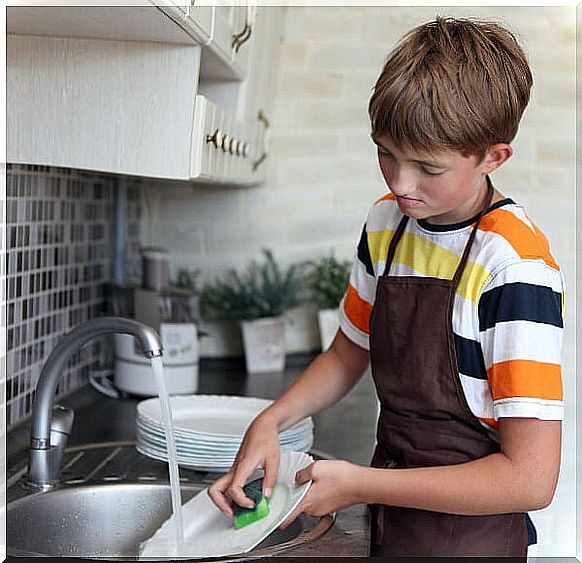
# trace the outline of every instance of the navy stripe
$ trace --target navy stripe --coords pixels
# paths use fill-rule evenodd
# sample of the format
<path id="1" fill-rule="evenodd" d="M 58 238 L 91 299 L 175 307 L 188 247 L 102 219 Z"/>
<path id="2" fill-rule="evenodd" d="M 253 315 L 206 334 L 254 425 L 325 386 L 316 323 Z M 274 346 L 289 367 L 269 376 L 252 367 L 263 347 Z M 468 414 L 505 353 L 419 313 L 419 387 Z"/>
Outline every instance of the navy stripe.
<path id="1" fill-rule="evenodd" d="M 487 380 L 487 373 L 480 343 L 473 340 L 467 339 L 454 333 L 454 338 L 457 361 L 459 372 L 467 376 L 483 380 Z"/>
<path id="2" fill-rule="evenodd" d="M 497 323 L 520 320 L 542 323 L 564 328 L 561 311 L 561 294 L 554 291 L 550 287 L 523 283 L 508 283 L 484 293 L 480 299 L 478 309 L 480 332 L 492 327 Z"/>
<path id="3" fill-rule="evenodd" d="M 360 240 L 358 244 L 357 253 L 358 258 L 362 264 L 364 264 L 367 273 L 373 276 L 375 275 L 374 271 L 371 257 L 368 244 L 368 240 L 366 226 L 364 225 L 361 235 Z"/>

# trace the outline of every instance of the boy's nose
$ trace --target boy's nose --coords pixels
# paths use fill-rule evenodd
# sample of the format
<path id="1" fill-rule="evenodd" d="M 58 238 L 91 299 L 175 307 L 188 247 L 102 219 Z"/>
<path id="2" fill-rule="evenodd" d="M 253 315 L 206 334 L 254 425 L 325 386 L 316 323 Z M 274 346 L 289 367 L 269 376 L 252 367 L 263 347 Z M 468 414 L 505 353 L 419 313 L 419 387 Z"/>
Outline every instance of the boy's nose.
<path id="1" fill-rule="evenodd" d="M 416 183 L 411 179 L 407 179 L 400 174 L 399 177 L 393 179 L 389 184 L 389 188 L 394 195 L 398 197 L 411 197 L 415 194 L 416 190 Z"/>

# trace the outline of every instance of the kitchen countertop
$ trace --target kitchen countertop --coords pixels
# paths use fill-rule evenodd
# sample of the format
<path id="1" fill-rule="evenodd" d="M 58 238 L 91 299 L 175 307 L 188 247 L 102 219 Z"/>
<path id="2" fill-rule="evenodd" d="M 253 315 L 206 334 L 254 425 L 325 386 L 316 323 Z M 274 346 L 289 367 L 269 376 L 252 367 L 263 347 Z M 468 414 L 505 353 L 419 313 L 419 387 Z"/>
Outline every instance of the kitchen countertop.
<path id="1" fill-rule="evenodd" d="M 365 465 L 369 463 L 374 448 L 377 401 L 370 375 L 368 372 L 351 392 L 341 401 L 329 409 L 314 416 L 314 449 L 325 456 L 343 459 Z M 135 414 L 137 403 L 143 399 L 136 397 L 113 399 L 101 394 L 89 385 L 57 402 L 75 408 L 75 421 L 68 445 L 135 440 Z M 243 362 L 235 360 L 211 360 L 201 362 L 198 393 L 250 396 L 274 399 L 295 380 L 314 355 L 302 354 L 288 358 L 286 370 L 279 374 L 245 374 Z M 337 514 L 335 524 L 323 537 L 312 543 L 292 551 L 284 552 L 282 556 L 295 558 L 302 556 L 367 557 L 369 536 L 367 508 L 361 504 L 341 511 Z M 28 443 L 29 425 L 28 420 L 7 435 L 7 478 L 26 460 L 26 447 Z"/>

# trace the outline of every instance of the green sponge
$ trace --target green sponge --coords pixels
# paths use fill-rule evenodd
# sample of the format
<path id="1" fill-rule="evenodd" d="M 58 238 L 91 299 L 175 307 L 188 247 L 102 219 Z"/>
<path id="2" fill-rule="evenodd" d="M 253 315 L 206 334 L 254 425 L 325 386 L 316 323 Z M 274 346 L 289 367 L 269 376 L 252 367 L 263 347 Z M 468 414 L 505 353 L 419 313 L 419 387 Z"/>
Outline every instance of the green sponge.
<path id="1" fill-rule="evenodd" d="M 262 488 L 263 478 L 259 478 L 246 484 L 243 489 L 246 496 L 255 502 L 255 507 L 250 509 L 234 504 L 233 510 L 234 514 L 234 525 L 235 529 L 241 529 L 265 517 L 269 514 L 268 499 L 262 494 Z"/>

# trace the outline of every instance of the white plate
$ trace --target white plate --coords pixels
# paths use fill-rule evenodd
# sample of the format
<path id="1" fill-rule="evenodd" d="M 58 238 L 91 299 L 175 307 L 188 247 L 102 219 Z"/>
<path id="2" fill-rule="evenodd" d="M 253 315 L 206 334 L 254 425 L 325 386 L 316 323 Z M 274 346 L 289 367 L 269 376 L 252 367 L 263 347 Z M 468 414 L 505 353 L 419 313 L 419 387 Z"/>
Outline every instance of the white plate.
<path id="1" fill-rule="evenodd" d="M 175 437 L 176 448 L 178 452 L 206 455 L 236 455 L 241 444 L 214 444 L 200 443 L 196 441 L 185 441 Z M 155 444 L 162 448 L 166 449 L 166 439 L 165 434 L 163 435 L 151 432 L 138 424 L 136 428 L 136 432 L 138 441 L 146 441 L 152 444 Z M 313 440 L 313 433 L 310 431 L 291 440 L 280 440 L 280 444 L 282 448 L 287 448 L 287 451 L 302 451 L 303 444 Z"/>
<path id="2" fill-rule="evenodd" d="M 259 413 L 270 405 L 272 401 L 258 398 L 218 395 L 190 395 L 170 397 L 172 416 L 176 433 L 186 432 L 190 434 L 216 437 L 226 441 L 240 439 L 252 421 Z M 139 403 L 137 407 L 139 416 L 159 425 L 163 425 L 161 407 L 159 398 L 152 398 Z M 308 419 L 308 424 L 313 422 Z"/>
<path id="3" fill-rule="evenodd" d="M 228 454 L 211 454 L 187 451 L 177 449 L 177 463 L 182 466 L 203 471 L 208 471 L 210 467 L 216 470 L 223 471 L 227 471 L 232 465 L 234 461 L 236 453 Z M 167 453 L 165 445 L 160 445 L 145 438 L 138 435 L 138 439 L 136 447 L 140 453 L 159 460 L 167 461 Z M 313 446 L 313 440 L 310 438 L 304 441 L 296 443 L 294 446 L 286 445 L 281 446 L 281 452 L 285 453 L 291 451 L 306 452 Z"/>
<path id="4" fill-rule="evenodd" d="M 235 437 L 224 438 L 219 435 L 204 434 L 188 431 L 174 427 L 176 439 L 185 442 L 193 442 L 204 445 L 224 447 L 222 446 L 238 447 L 242 439 L 243 435 Z M 313 421 L 310 417 L 299 422 L 288 430 L 281 432 L 279 436 L 281 442 L 291 441 L 313 431 Z M 136 418 L 136 424 L 149 433 L 165 436 L 165 432 L 163 424 L 155 422 L 152 420 L 138 415 Z"/>
<path id="5" fill-rule="evenodd" d="M 273 532 L 296 507 L 308 491 L 311 481 L 298 487 L 295 482 L 296 472 L 312 463 L 314 459 L 304 453 L 292 452 L 281 455 L 277 482 L 269 504 L 270 511 L 268 516 L 239 530 L 234 528 L 232 519 L 228 518 L 213 504 L 205 490 L 183 505 L 183 518 L 185 525 L 185 543 L 176 549 L 175 520 L 172 515 L 156 532 L 153 537 L 142 544 L 140 559 L 183 557 L 199 558 L 228 556 L 247 552 L 254 548 Z"/>
<path id="6" fill-rule="evenodd" d="M 184 468 L 202 472 L 224 473 L 228 472 L 232 465 L 232 461 L 216 463 L 216 461 L 210 462 L 198 463 L 178 458 L 177 462 L 179 466 Z M 167 462 L 167 457 L 165 453 L 161 453 L 157 450 L 153 450 L 142 444 L 140 444 L 135 447 L 139 452 L 149 457 L 160 461 Z"/>

